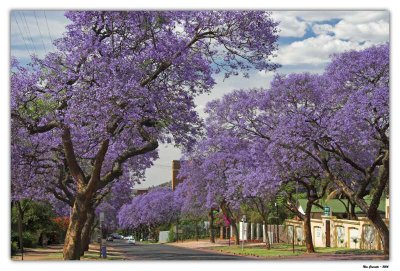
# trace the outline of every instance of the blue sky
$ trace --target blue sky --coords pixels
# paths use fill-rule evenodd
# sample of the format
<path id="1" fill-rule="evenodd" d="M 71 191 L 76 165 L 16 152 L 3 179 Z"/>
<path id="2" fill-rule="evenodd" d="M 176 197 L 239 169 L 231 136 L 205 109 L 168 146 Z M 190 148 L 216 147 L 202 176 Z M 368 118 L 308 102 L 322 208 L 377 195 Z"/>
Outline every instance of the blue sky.
<path id="1" fill-rule="evenodd" d="M 389 41 L 389 19 L 390 15 L 388 11 L 365 11 L 325 10 L 299 11 L 281 10 L 272 12 L 275 19 L 280 22 L 279 29 L 280 29 L 279 48 L 275 61 L 283 65 L 277 72 L 281 73 L 302 72 L 310 72 L 321 73 L 328 62 L 331 54 L 343 52 L 347 50 L 358 50 Z M 63 15 L 64 11 L 37 10 L 32 11 L 13 10 L 10 15 L 11 25 L 10 39 L 11 55 L 17 58 L 22 63 L 28 63 L 30 53 L 35 53 L 40 56 L 54 49 L 51 41 L 62 36 L 68 21 Z M 204 94 L 196 98 L 197 109 L 201 115 L 206 102 L 218 98 L 235 89 L 242 89 L 268 87 L 274 73 L 266 73 L 253 71 L 249 79 L 244 79 L 240 77 L 233 77 L 224 81 L 220 75 L 215 78 L 217 83 L 210 94 Z M 160 149 L 160 159 L 156 161 L 154 166 L 146 173 L 147 181 L 136 187 L 145 187 L 162 183 L 171 180 L 171 160 L 180 158 L 180 151 L 170 145 L 162 145 Z"/>

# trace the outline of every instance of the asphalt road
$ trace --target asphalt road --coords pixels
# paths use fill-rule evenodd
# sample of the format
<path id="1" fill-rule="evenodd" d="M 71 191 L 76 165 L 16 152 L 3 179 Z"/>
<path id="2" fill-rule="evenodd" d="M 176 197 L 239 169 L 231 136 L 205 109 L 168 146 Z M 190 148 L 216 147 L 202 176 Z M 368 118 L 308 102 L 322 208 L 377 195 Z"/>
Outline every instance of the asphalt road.
<path id="1" fill-rule="evenodd" d="M 205 251 L 176 247 L 164 244 L 146 244 L 138 243 L 134 245 L 132 244 L 128 244 L 123 240 L 114 240 L 114 242 L 107 242 L 107 246 L 112 247 L 117 250 L 123 253 L 127 260 L 248 260 L 249 258 L 242 257 L 233 255 L 227 255 Z"/>

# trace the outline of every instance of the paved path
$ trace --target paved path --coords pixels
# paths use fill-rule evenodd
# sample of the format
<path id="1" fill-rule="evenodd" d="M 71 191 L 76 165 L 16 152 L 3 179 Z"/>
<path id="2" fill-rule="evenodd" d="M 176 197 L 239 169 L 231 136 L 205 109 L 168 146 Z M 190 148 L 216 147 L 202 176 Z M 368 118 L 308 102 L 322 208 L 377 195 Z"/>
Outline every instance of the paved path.
<path id="1" fill-rule="evenodd" d="M 168 245 L 169 244 L 146 244 L 138 243 L 134 245 L 125 243 L 127 241 L 119 240 L 114 240 L 114 242 L 109 242 L 107 245 L 118 251 L 122 253 L 127 260 L 250 260 L 251 258 L 223 254 L 209 251 L 205 251 L 197 249 L 192 249 Z"/>

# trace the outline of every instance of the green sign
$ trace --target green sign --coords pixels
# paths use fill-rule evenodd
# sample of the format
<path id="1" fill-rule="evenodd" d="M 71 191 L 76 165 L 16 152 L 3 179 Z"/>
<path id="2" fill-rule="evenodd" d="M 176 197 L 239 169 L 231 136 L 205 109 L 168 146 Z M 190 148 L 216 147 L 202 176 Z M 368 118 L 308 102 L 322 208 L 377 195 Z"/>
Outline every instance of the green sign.
<path id="1" fill-rule="evenodd" d="M 326 206 L 325 208 L 324 206 L 324 215 L 326 216 L 330 216 L 330 207 Z"/>

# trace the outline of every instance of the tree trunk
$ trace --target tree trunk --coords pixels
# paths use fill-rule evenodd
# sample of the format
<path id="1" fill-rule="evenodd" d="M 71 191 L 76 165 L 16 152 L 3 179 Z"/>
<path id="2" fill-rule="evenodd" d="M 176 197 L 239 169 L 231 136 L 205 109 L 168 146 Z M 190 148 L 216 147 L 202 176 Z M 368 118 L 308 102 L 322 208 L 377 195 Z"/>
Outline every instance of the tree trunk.
<path id="1" fill-rule="evenodd" d="M 213 219 L 214 221 L 213 213 L 213 209 L 211 208 L 209 213 L 210 227 L 209 226 L 210 234 L 210 241 L 211 243 L 215 243 L 215 238 L 213 228 L 214 228 L 213 225 Z"/>
<path id="2" fill-rule="evenodd" d="M 236 222 L 237 221 L 231 220 L 232 222 L 231 224 L 233 229 L 233 233 L 235 238 L 235 244 L 238 245 L 240 244 L 239 237 L 239 233 L 238 228 Z"/>
<path id="3" fill-rule="evenodd" d="M 368 217 L 372 222 L 378 231 L 382 241 L 384 253 L 385 255 L 389 256 L 389 230 L 387 226 L 380 216 L 378 215 L 380 214 L 377 214 L 373 216 L 368 216 Z"/>
<path id="4" fill-rule="evenodd" d="M 358 218 L 355 212 L 355 207 L 357 206 L 349 201 L 350 207 L 350 217 L 349 215 L 350 220 L 358 220 Z"/>
<path id="5" fill-rule="evenodd" d="M 315 253 L 315 251 L 312 238 L 311 223 L 311 211 L 313 203 L 312 201 L 307 201 L 307 205 L 305 213 L 304 222 L 304 227 L 305 241 L 306 245 L 307 253 Z"/>
<path id="6" fill-rule="evenodd" d="M 388 184 L 389 180 L 389 150 L 385 150 L 385 155 L 382 161 L 382 165 L 379 170 L 379 175 L 378 179 L 377 186 L 374 193 L 372 193 L 372 200 L 369 205 L 363 198 L 355 193 L 352 188 L 348 186 L 345 182 L 333 174 L 329 168 L 326 161 L 322 165 L 327 177 L 331 180 L 344 192 L 346 196 L 360 208 L 367 216 L 371 221 L 378 231 L 382 240 L 383 244 L 384 250 L 385 255 L 389 256 L 389 230 L 387 226 L 379 214 L 378 211 L 379 202 L 383 192 Z"/>
<path id="7" fill-rule="evenodd" d="M 326 166 L 325 167 L 328 177 L 336 183 L 342 190 L 362 211 L 366 213 L 368 217 L 379 232 L 383 244 L 384 250 L 384 254 L 388 256 L 389 254 L 389 230 L 387 226 L 383 220 L 380 216 L 377 209 L 378 209 L 380 199 L 384 190 L 388 183 L 389 177 L 389 150 L 385 154 L 385 158 L 383 159 L 381 168 L 379 173 L 378 184 L 376 191 L 372 194 L 373 198 L 369 206 L 364 199 L 358 197 L 350 187 L 343 181 L 332 174 Z"/>
<path id="8" fill-rule="evenodd" d="M 21 252 L 21 260 L 23 260 L 24 255 L 23 238 L 23 210 L 19 201 L 16 202 L 18 213 L 18 226 L 19 244 Z"/>
<path id="9" fill-rule="evenodd" d="M 377 209 L 379 204 L 378 198 L 379 200 L 381 195 L 382 190 L 380 193 L 376 193 L 372 196 L 377 199 L 368 205 L 363 198 L 358 198 L 355 194 L 344 182 L 337 178 L 332 177 L 333 181 L 345 192 L 348 197 L 352 199 L 361 210 L 367 214 L 367 216 L 378 231 L 380 235 L 381 239 L 383 243 L 384 251 L 385 255 L 389 256 L 389 230 L 387 226 L 383 220 L 380 216 Z"/>
<path id="10" fill-rule="evenodd" d="M 268 225 L 267 221 L 265 218 L 263 221 L 265 226 L 263 228 L 263 236 L 265 237 L 265 241 L 266 247 L 269 251 L 271 249 L 271 245 L 269 240 Z"/>
<path id="11" fill-rule="evenodd" d="M 199 234 L 198 223 L 196 220 L 195 229 L 195 236 L 197 242 L 199 238 Z"/>
<path id="12" fill-rule="evenodd" d="M 229 207 L 224 200 L 220 203 L 220 207 L 223 213 L 228 219 L 231 223 L 233 230 L 233 234 L 235 238 L 235 244 L 238 245 L 240 244 L 238 227 L 236 223 L 236 219 L 235 219 L 233 214 Z"/>
<path id="13" fill-rule="evenodd" d="M 64 243 L 63 252 L 63 260 L 80 260 L 81 252 L 81 240 L 82 230 L 86 221 L 88 209 L 89 205 L 87 200 L 89 197 L 82 195 L 77 194 L 70 217 L 70 221 L 66 235 Z"/>
<path id="14" fill-rule="evenodd" d="M 85 252 L 89 250 L 89 246 L 91 238 L 92 230 L 92 226 L 94 222 L 95 217 L 95 213 L 93 207 L 91 207 L 88 212 L 86 220 L 82 230 L 81 237 L 81 254 L 79 255 L 83 256 Z"/>

